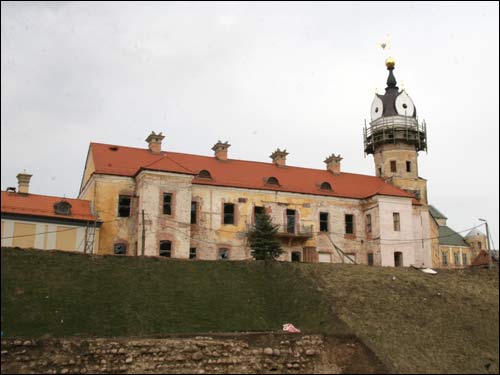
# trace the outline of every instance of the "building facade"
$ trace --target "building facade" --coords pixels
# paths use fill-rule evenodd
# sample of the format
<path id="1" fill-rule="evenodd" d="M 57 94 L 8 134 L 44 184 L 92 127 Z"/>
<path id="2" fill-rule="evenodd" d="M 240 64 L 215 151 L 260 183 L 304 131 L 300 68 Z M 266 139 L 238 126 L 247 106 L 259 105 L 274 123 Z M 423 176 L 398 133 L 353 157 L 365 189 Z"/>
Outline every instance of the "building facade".
<path id="1" fill-rule="evenodd" d="M 393 74 L 394 62 L 386 61 L 389 76 L 385 95 L 377 95 L 372 106 L 372 120 L 369 128 L 365 128 L 365 152 L 374 155 L 376 177 L 342 172 L 340 155 L 333 154 L 325 159 L 326 168 L 322 170 L 290 166 L 286 164 L 287 151 L 279 149 L 272 153 L 270 163 L 230 159 L 228 155 L 230 145 L 219 141 L 213 146 L 214 156 L 205 156 L 176 153 L 162 147 L 164 136 L 153 132 L 147 137 L 148 148 L 144 149 L 97 143 L 90 143 L 78 198 L 92 201 L 92 208 L 102 222 L 97 253 L 156 256 L 187 259 L 228 260 L 243 260 L 251 258 L 247 235 L 257 213 L 266 211 L 280 227 L 279 234 L 285 250 L 281 260 L 335 263 L 353 263 L 389 266 L 432 266 L 431 226 L 427 203 L 426 180 L 418 176 L 418 152 L 426 148 L 425 125 L 419 123 L 413 103 L 405 91 L 399 91 Z"/>
<path id="2" fill-rule="evenodd" d="M 17 191 L 13 188 L 1 192 L 1 247 L 10 247 L 30 248 L 44 250 L 61 250 L 93 253 L 97 251 L 99 242 L 99 228 L 101 223 L 91 211 L 90 201 L 34 194 L 29 193 L 29 184 L 31 175 L 24 173 L 18 174 L 19 187 Z"/>

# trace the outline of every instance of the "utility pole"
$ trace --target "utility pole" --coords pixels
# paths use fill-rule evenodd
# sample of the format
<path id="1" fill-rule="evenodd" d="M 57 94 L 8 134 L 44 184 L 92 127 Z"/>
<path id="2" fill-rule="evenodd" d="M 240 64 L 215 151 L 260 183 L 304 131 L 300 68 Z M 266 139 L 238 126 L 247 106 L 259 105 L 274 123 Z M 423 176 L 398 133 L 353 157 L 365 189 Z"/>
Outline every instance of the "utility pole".
<path id="1" fill-rule="evenodd" d="M 488 268 L 490 271 L 492 268 L 492 254 L 490 242 L 489 228 L 488 225 L 487 220 L 483 219 L 478 219 L 481 221 L 485 222 L 486 232 L 488 248 L 489 261 Z"/>
<path id="2" fill-rule="evenodd" d="M 144 256 L 145 252 L 145 234 L 144 213 L 144 209 L 142 209 L 142 245 L 141 256 Z"/>

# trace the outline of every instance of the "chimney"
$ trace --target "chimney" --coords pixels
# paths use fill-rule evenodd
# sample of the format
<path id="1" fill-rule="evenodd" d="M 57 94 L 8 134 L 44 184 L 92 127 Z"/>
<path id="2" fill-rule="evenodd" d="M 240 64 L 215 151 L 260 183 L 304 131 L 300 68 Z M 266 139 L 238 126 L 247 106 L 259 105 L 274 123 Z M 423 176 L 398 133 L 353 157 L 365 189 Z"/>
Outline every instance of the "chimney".
<path id="1" fill-rule="evenodd" d="M 27 194 L 29 193 L 29 186 L 30 180 L 32 176 L 31 174 L 27 174 L 25 170 L 24 169 L 23 173 L 19 173 L 17 176 L 18 182 L 18 193 L 22 193 Z"/>
<path id="2" fill-rule="evenodd" d="M 272 158 L 274 164 L 277 166 L 281 167 L 286 166 L 286 157 L 289 153 L 286 152 L 286 150 L 285 148 L 282 152 L 279 148 L 269 156 Z"/>
<path id="3" fill-rule="evenodd" d="M 336 175 L 342 174 L 341 173 L 341 165 L 340 163 L 343 158 L 339 155 L 332 154 L 326 159 L 323 161 L 326 163 L 327 169 L 328 170 L 332 173 Z"/>
<path id="4" fill-rule="evenodd" d="M 223 143 L 219 140 L 212 148 L 212 149 L 215 153 L 214 155 L 218 160 L 222 161 L 226 161 L 228 158 L 227 154 L 228 150 L 228 149 L 231 145 L 227 142 Z"/>
<path id="5" fill-rule="evenodd" d="M 161 131 L 159 134 L 155 134 L 155 133 L 153 130 L 150 135 L 146 138 L 146 142 L 148 142 L 148 147 L 152 154 L 160 154 L 161 152 L 161 148 L 162 140 L 166 137 L 164 136 L 163 136 Z"/>

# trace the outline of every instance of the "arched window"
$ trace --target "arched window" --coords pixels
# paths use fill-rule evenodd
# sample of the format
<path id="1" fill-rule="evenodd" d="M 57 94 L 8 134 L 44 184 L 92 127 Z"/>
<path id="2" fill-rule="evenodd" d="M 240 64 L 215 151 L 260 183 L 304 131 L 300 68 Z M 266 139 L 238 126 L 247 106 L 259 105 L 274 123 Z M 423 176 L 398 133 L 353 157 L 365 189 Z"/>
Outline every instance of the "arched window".
<path id="1" fill-rule="evenodd" d="M 331 184 L 327 182 L 323 182 L 320 187 L 321 190 L 326 190 L 331 191 L 332 189 Z"/>
<path id="2" fill-rule="evenodd" d="M 172 246 L 171 241 L 165 240 L 161 241 L 160 242 L 160 246 L 159 255 L 162 256 L 167 257 L 171 257 Z"/>
<path id="3" fill-rule="evenodd" d="M 201 170 L 198 174 L 197 178 L 198 177 L 200 178 L 204 178 L 211 179 L 212 178 L 210 172 L 207 170 Z"/>
<path id="4" fill-rule="evenodd" d="M 126 255 L 127 245 L 126 243 L 115 243 L 114 246 L 114 254 L 117 255 Z"/>
<path id="5" fill-rule="evenodd" d="M 55 213 L 57 214 L 64 215 L 71 215 L 71 204 L 65 201 L 61 201 L 54 204 Z"/>
<path id="6" fill-rule="evenodd" d="M 279 182 L 277 178 L 273 177 L 269 177 L 266 182 L 267 185 L 274 185 L 278 186 L 279 184 Z"/>

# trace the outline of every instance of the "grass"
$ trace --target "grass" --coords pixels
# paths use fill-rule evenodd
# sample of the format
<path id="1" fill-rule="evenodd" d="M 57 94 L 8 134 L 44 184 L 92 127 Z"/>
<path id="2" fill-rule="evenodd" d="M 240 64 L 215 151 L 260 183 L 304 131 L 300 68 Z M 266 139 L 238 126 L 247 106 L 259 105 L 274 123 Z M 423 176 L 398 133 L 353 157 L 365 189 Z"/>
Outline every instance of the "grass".
<path id="1" fill-rule="evenodd" d="M 292 263 L 230 262 L 178 261 L 166 259 L 99 256 L 91 257 L 61 252 L 46 252 L 3 248 L 1 253 L 2 281 L 1 313 L 2 317 L 2 329 L 7 336 L 41 336 L 47 334 L 55 337 L 68 336 L 138 336 L 171 333 L 252 331 L 280 330 L 284 323 L 292 322 L 304 330 L 314 332 L 324 331 L 330 325 L 331 317 L 326 313 L 325 300 L 314 284 Z"/>
<path id="2" fill-rule="evenodd" d="M 470 270 L 438 271 L 438 275 L 428 275 L 413 269 L 378 268 L 365 266 L 317 265 L 303 265 L 303 270 L 322 285 L 331 300 L 338 315 L 375 353 L 394 373 L 498 373 L 499 365 L 499 301 L 498 270 Z"/>
<path id="3" fill-rule="evenodd" d="M 1 313 L 2 329 L 6 337 L 75 336 L 119 337 L 184 333 L 280 330 L 283 323 L 291 322 L 306 332 L 344 334 L 354 333 L 363 340 L 393 373 L 498 373 L 499 343 L 499 304 L 498 271 L 476 270 L 441 271 L 436 275 L 428 275 L 416 270 L 347 265 L 245 262 L 196 262 L 161 259 L 102 256 L 89 257 L 71 253 L 34 251 L 4 248 L 1 253 L 2 281 Z"/>

